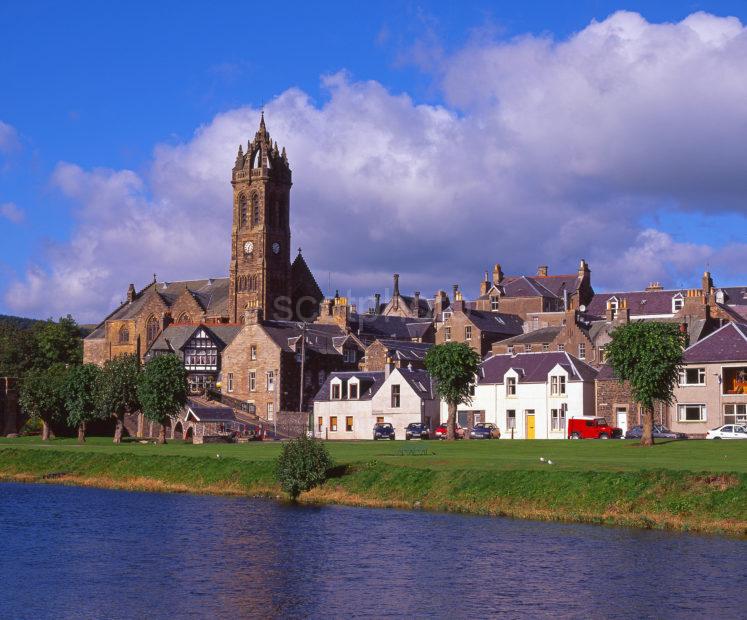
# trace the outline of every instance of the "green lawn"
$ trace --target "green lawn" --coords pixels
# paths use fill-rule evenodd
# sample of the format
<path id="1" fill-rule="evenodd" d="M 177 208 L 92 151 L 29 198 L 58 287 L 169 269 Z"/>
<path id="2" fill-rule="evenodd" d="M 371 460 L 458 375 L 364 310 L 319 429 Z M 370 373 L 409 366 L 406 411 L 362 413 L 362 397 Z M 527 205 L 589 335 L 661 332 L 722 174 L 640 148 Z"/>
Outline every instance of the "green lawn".
<path id="1" fill-rule="evenodd" d="M 725 471 L 747 473 L 747 441 L 663 441 L 653 448 L 641 448 L 637 442 L 628 441 L 507 440 L 492 441 L 426 442 L 375 442 L 371 441 L 349 442 L 326 442 L 333 457 L 338 464 L 366 463 L 372 461 L 433 470 L 464 469 L 481 471 L 510 470 L 633 471 L 648 469 L 661 469 L 695 471 Z M 279 452 L 280 444 L 270 443 L 194 445 L 173 441 L 164 446 L 128 441 L 119 446 L 114 445 L 109 437 L 91 437 L 82 447 L 73 439 L 58 439 L 44 443 L 36 436 L 14 439 L 0 438 L 0 448 L 9 447 L 33 450 L 53 450 L 107 454 L 166 455 L 188 457 L 220 457 L 257 462 L 274 460 Z M 553 461 L 553 466 L 540 462 L 540 456 Z M 424 451 L 428 454 L 411 455 L 406 453 Z"/>

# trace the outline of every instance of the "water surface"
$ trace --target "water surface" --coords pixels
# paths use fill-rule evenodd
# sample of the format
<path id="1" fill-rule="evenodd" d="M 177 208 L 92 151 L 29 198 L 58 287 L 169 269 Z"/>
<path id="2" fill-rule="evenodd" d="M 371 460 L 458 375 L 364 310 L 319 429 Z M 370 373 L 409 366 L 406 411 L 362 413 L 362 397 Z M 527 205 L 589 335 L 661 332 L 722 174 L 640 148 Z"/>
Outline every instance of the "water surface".
<path id="1" fill-rule="evenodd" d="M 0 484 L 0 584 L 0 618 L 374 617 L 691 618 L 744 618 L 747 613 L 747 542 L 716 537 L 454 515 L 336 507 L 294 507 L 263 500 L 165 494 L 134 493 L 47 485 Z"/>

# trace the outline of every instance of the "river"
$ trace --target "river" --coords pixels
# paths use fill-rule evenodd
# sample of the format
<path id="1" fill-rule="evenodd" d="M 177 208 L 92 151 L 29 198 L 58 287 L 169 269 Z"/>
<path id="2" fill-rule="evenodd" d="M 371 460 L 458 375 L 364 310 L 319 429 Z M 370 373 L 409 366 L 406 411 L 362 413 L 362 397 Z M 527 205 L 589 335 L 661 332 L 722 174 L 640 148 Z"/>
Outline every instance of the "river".
<path id="1" fill-rule="evenodd" d="M 126 492 L 47 485 L 0 484 L 0 584 L 0 618 L 55 618 L 316 617 L 429 617 L 444 618 L 491 617 L 572 618 L 744 618 L 747 611 L 747 542 L 716 537 L 456 515 L 337 507 L 299 507 L 255 499 Z"/>

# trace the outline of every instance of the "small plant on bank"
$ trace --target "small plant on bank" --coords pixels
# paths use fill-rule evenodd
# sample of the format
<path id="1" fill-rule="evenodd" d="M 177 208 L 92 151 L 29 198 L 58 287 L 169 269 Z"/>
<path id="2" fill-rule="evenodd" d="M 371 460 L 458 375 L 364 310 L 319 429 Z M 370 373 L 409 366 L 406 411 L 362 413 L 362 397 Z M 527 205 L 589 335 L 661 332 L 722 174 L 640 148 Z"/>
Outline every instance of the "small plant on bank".
<path id="1" fill-rule="evenodd" d="M 326 448 L 322 442 L 303 435 L 284 444 L 276 465 L 276 478 L 283 489 L 295 501 L 302 492 L 308 491 L 324 482 L 327 478 L 327 473 L 332 465 L 332 461 Z"/>
<path id="2" fill-rule="evenodd" d="M 159 439 L 160 444 L 166 444 L 165 429 L 171 418 L 177 415 L 183 408 L 186 402 L 188 393 L 187 374 L 183 364 L 175 355 L 169 354 L 156 356 L 146 364 L 139 376 L 137 392 L 143 415 L 150 421 L 160 424 Z"/>

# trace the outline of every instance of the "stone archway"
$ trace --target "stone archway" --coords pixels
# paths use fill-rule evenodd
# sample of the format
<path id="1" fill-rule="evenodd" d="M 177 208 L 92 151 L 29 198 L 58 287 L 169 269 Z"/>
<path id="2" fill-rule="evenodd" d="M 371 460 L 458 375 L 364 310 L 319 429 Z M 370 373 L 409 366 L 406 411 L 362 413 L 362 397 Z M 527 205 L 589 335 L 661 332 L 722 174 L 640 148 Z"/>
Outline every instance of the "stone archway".
<path id="1" fill-rule="evenodd" d="M 184 434 L 184 439 L 185 443 L 193 443 L 194 435 L 194 428 L 193 426 L 189 426 L 189 427 Z"/>
<path id="2" fill-rule="evenodd" d="M 172 428 L 171 439 L 178 439 L 176 438 L 183 439 L 184 437 L 184 430 L 183 425 L 181 421 L 177 421 L 175 425 Z"/>

